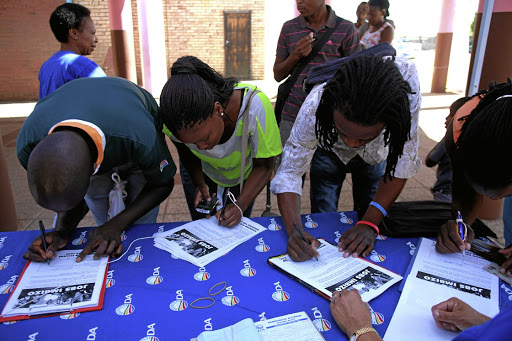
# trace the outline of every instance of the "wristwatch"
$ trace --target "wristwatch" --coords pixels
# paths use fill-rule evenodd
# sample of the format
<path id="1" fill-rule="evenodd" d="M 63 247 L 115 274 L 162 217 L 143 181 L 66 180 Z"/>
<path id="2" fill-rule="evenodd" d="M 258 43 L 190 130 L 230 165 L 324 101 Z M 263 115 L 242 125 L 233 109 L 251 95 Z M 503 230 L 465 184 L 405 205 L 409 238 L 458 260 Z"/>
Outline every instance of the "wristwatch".
<path id="1" fill-rule="evenodd" d="M 351 336 L 350 341 L 357 341 L 358 337 L 369 332 L 373 332 L 377 334 L 378 334 L 376 330 L 374 328 L 370 327 L 365 327 L 358 330 Z"/>

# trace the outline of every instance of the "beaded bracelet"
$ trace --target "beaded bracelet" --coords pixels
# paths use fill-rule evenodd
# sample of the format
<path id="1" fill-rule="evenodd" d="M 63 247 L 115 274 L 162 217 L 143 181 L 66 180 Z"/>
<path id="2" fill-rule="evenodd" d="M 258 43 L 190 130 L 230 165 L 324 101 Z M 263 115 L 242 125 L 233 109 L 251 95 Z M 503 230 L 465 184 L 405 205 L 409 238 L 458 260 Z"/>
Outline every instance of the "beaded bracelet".
<path id="1" fill-rule="evenodd" d="M 373 206 L 379 210 L 383 215 L 384 216 L 388 215 L 387 214 L 387 211 L 378 203 L 374 201 L 371 201 L 369 205 L 372 206 Z"/>
<path id="2" fill-rule="evenodd" d="M 376 232 L 378 236 L 379 232 L 380 234 L 379 229 L 374 223 L 367 221 L 362 220 L 357 223 L 355 224 L 357 225 L 362 224 L 372 227 Z"/>

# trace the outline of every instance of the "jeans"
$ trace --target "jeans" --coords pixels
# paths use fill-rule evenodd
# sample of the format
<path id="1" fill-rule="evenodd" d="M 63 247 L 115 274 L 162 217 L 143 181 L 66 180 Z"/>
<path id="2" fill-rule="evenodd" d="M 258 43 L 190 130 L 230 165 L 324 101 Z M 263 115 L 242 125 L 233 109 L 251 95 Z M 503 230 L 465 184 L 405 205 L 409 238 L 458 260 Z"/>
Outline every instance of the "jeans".
<path id="1" fill-rule="evenodd" d="M 196 189 L 194 185 L 190 176 L 183 165 L 180 160 L 179 164 L 180 170 L 180 175 L 182 182 L 186 200 L 192 220 L 196 220 L 201 219 L 205 217 L 205 215 L 196 211 L 194 203 L 196 195 Z M 214 193 L 220 193 L 225 190 L 222 186 L 218 185 L 211 179 L 207 175 L 203 173 L 205 181 L 209 188 L 209 192 L 211 197 Z M 237 198 L 240 194 L 240 186 L 238 185 L 229 188 L 230 192 Z M 253 208 L 254 200 L 245 211 L 243 215 L 246 217 L 250 217 Z M 228 203 L 232 202 L 228 199 Z"/>
<path id="2" fill-rule="evenodd" d="M 321 148 L 317 148 L 313 157 L 310 170 L 310 189 L 311 211 L 313 213 L 334 212 L 338 210 L 338 202 L 343 182 L 348 172 L 352 174 L 354 209 L 357 213 L 360 220 L 362 218 L 374 196 L 381 179 L 385 171 L 386 161 L 376 165 L 370 165 L 365 162 L 358 156 L 355 157 L 346 165 L 332 152 L 327 151 Z"/>
<path id="3" fill-rule="evenodd" d="M 120 175 L 122 180 L 128 180 L 125 189 L 127 193 L 125 200 L 126 207 L 134 201 L 146 183 L 145 177 L 142 172 L 138 167 L 130 165 L 125 165 L 101 175 L 95 175 L 91 176 L 88 190 L 85 197 L 85 200 L 98 226 L 102 225 L 107 222 L 107 216 L 109 208 L 109 192 L 114 188 L 114 183 L 111 177 L 115 171 Z M 132 224 L 145 224 L 156 223 L 159 210 L 159 204 L 156 207 L 134 222 Z"/>
<path id="4" fill-rule="evenodd" d="M 512 244 L 512 196 L 504 197 L 503 214 L 504 230 L 505 246 L 508 246 Z"/>

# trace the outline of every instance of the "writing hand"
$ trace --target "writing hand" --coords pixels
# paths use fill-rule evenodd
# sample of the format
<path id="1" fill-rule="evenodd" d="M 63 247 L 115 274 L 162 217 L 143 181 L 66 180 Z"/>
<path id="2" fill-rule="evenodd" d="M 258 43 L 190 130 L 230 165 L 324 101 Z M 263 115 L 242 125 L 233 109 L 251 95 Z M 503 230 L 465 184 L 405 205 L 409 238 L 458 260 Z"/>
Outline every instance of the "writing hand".
<path id="1" fill-rule="evenodd" d="M 122 254 L 123 246 L 121 242 L 119 227 L 109 222 L 108 222 L 88 232 L 88 243 L 77 257 L 76 261 L 80 262 L 97 247 L 97 249 L 94 255 L 94 259 L 97 260 L 103 256 L 108 256 L 117 257 Z"/>
<path id="2" fill-rule="evenodd" d="M 442 254 L 447 254 L 460 252 L 464 250 L 470 250 L 472 242 L 474 238 L 474 232 L 471 227 L 467 224 L 467 234 L 465 243 L 460 237 L 457 222 L 453 220 L 450 220 L 441 226 L 441 229 L 437 237 L 436 251 Z"/>
<path id="3" fill-rule="evenodd" d="M 499 250 L 499 253 L 503 254 L 509 258 L 501 265 L 500 272 L 507 275 L 508 277 L 512 277 L 512 257 L 510 257 L 512 254 L 512 244 L 506 248 Z"/>
<path id="4" fill-rule="evenodd" d="M 297 231 L 292 230 L 289 236 L 287 247 L 287 252 L 290 256 L 290 258 L 294 261 L 300 262 L 308 260 L 314 257 L 318 257 L 319 253 L 315 249 L 320 246 L 320 242 L 315 238 L 308 233 L 304 231 L 304 236 L 307 241 L 306 243 Z"/>
<path id="5" fill-rule="evenodd" d="M 229 203 L 224 210 L 224 214 L 223 215 L 219 215 L 219 221 L 221 225 L 228 227 L 233 227 L 239 224 L 242 219 L 242 215 L 239 209 L 232 203 Z"/>
<path id="6" fill-rule="evenodd" d="M 457 298 L 453 297 L 436 305 L 431 308 L 433 317 L 438 328 L 440 328 L 452 331 L 461 331 L 476 325 L 480 325 L 491 319 L 490 318 L 478 312 L 470 306 Z"/>
<path id="7" fill-rule="evenodd" d="M 376 239 L 375 231 L 369 226 L 363 224 L 359 224 L 354 226 L 345 232 L 342 236 L 339 241 L 338 246 L 340 252 L 344 252 L 343 256 L 346 258 L 350 256 L 357 257 L 360 255 L 364 257 L 368 256 L 373 249 L 374 243 Z"/>
<path id="8" fill-rule="evenodd" d="M 37 262 L 43 262 L 56 256 L 55 253 L 56 251 L 65 247 L 68 241 L 69 236 L 64 233 L 60 231 L 54 231 L 46 233 L 46 237 L 45 239 L 48 247 L 46 253 L 43 248 L 42 243 L 41 237 L 37 237 L 30 245 L 27 252 L 23 256 L 24 259 Z"/>

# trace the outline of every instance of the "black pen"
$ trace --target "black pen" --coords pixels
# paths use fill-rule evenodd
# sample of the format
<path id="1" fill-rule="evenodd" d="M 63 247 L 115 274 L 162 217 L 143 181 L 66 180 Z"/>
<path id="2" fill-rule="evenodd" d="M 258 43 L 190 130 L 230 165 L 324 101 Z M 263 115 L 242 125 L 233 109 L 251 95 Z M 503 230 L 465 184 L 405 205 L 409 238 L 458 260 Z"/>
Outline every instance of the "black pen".
<path id="1" fill-rule="evenodd" d="M 47 249 L 46 239 L 45 228 L 42 221 L 40 219 L 39 224 L 39 226 L 41 234 L 41 238 L 43 247 L 46 255 Z M 50 264 L 50 258 L 47 258 L 47 262 L 49 266 Z"/>
<path id="2" fill-rule="evenodd" d="M 306 239 L 298 225 L 295 223 L 294 222 L 294 227 L 304 241 L 305 242 L 309 245 L 310 245 L 308 241 Z M 318 261 L 318 257 L 316 256 L 313 257 Z"/>
<path id="3" fill-rule="evenodd" d="M 221 212 L 219 218 L 219 225 L 220 223 L 220 217 L 222 217 L 225 211 L 226 205 L 227 204 L 226 201 L 228 197 L 229 188 L 225 188 L 223 193 L 222 200 L 222 205 Z"/>

